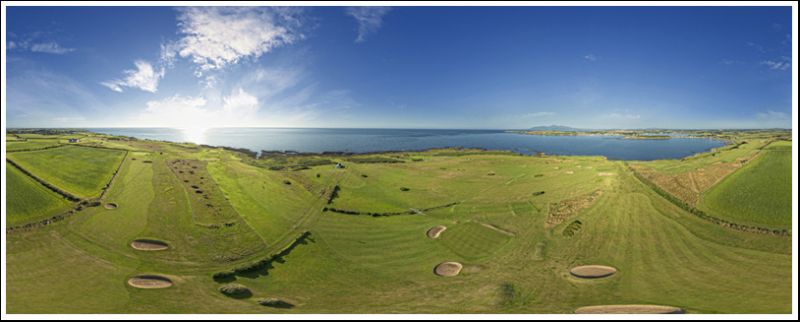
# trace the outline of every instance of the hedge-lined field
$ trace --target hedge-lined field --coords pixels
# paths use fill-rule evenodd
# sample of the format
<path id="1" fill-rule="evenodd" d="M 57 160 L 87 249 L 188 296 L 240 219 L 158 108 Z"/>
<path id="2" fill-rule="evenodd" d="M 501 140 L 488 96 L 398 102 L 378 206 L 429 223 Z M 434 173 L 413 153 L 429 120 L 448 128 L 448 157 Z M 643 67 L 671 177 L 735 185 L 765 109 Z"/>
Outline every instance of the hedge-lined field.
<path id="1" fill-rule="evenodd" d="M 791 228 L 792 222 L 791 204 L 792 200 L 791 190 L 792 156 L 791 142 L 782 141 L 773 143 L 766 147 L 761 155 L 725 179 L 705 193 L 701 206 L 711 212 L 728 218 L 736 222 L 780 228 Z"/>
<path id="2" fill-rule="evenodd" d="M 12 226 L 44 219 L 67 210 L 71 206 L 70 202 L 58 194 L 50 190 L 25 174 L 15 167 L 6 162 L 6 179 L 7 188 L 6 198 L 7 202 L 6 215 L 6 221 L 7 225 Z"/>
<path id="3" fill-rule="evenodd" d="M 104 149 L 76 146 L 65 146 L 57 148 L 33 151 L 9 153 L 7 157 L 39 178 L 70 193 L 83 198 L 89 198 L 98 196 L 109 181 L 122 160 L 126 152 L 119 150 Z"/>

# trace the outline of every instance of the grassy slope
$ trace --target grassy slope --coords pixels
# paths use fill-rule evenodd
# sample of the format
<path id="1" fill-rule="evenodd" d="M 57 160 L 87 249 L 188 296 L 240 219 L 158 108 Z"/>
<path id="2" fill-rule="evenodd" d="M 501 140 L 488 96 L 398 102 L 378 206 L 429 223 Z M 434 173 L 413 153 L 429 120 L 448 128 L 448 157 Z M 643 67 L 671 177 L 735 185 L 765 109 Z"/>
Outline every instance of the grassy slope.
<path id="1" fill-rule="evenodd" d="M 47 218 L 61 211 L 68 209 L 71 203 L 59 195 L 45 187 L 20 171 L 15 167 L 7 163 L 6 168 L 7 188 L 6 193 L 7 207 L 6 218 L 7 224 L 12 226 Z"/>
<path id="2" fill-rule="evenodd" d="M 85 198 L 98 196 L 105 185 L 111 178 L 114 171 L 122 160 L 124 152 L 115 150 L 90 148 L 77 146 L 68 146 L 59 148 L 36 151 L 10 153 L 7 157 L 40 178 L 73 194 Z"/>
<path id="3" fill-rule="evenodd" d="M 777 142 L 768 146 L 760 156 L 729 176 L 705 193 L 700 207 L 714 213 L 741 223 L 780 228 L 790 228 L 792 223 L 791 208 L 791 169 L 792 159 L 791 142 Z"/>
<path id="4" fill-rule="evenodd" d="M 324 166 L 302 171 L 269 171 L 240 163 L 228 152 L 152 147 L 168 152 L 134 156 L 138 162 L 126 162 L 107 199 L 121 204 L 116 211 L 92 208 L 58 224 L 31 232 L 8 235 L 9 312 L 144 312 L 148 313 L 347 312 L 444 312 L 567 313 L 584 304 L 649 303 L 681 306 L 692 312 L 789 312 L 791 308 L 791 256 L 789 239 L 737 232 L 712 225 L 680 210 L 639 183 L 618 163 L 595 158 L 539 158 L 489 155 L 441 157 L 423 154 L 424 161 L 399 164 L 351 164 L 343 171 Z M 309 229 L 313 235 L 270 270 L 236 279 L 252 289 L 254 298 L 236 301 L 220 295 L 210 274 L 245 261 L 222 263 L 212 260 L 222 244 L 251 245 L 251 238 L 230 242 L 221 234 L 192 224 L 192 197 L 165 165 L 172 158 L 199 158 L 207 161 L 209 172 L 245 222 L 269 245 L 256 247 L 266 252 L 284 236 L 299 230 Z M 377 218 L 320 212 L 328 189 L 339 183 L 343 194 L 334 204 L 368 208 L 417 206 L 408 193 L 426 187 L 423 183 L 406 193 L 386 187 L 398 184 L 430 182 L 433 177 L 450 183 L 430 186 L 428 203 L 455 198 L 461 204 L 420 215 Z M 583 221 L 582 228 L 570 239 L 559 233 L 569 221 L 550 230 L 543 228 L 550 204 L 597 190 L 604 192 L 595 204 L 571 218 Z M 170 274 L 177 282 L 176 286 L 165 290 L 136 290 L 124 284 L 128 276 L 147 272 Z M 620 273 L 605 280 L 582 281 L 570 277 L 567 270 L 574 265 L 595 263 L 616 266 Z M 474 240 L 483 227 L 470 222 L 490 224 L 515 234 L 495 247 L 465 241 L 456 248 L 445 239 Z M 152 237 L 170 241 L 170 251 L 145 253 L 132 250 L 126 244 L 135 237 Z M 463 274 L 453 279 L 432 275 L 434 265 L 451 259 L 466 264 Z M 255 297 L 278 296 L 298 303 L 294 310 L 277 310 L 256 305 Z M 425 231 L 436 224 L 450 227 L 438 241 L 426 238 Z M 359 188 L 359 183 L 385 190 L 378 193 Z M 249 257 L 259 260 L 262 251 Z M 535 197 L 533 191 L 547 191 Z"/>

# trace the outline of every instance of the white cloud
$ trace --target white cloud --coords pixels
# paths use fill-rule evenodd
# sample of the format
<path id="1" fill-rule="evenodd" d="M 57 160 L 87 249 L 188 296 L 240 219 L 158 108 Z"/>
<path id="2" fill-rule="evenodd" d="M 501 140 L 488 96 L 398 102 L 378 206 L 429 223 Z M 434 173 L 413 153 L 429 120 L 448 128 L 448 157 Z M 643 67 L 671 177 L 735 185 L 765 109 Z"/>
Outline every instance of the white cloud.
<path id="1" fill-rule="evenodd" d="M 358 35 L 355 42 L 361 42 L 365 41 L 367 36 L 376 32 L 381 26 L 383 22 L 383 16 L 387 14 L 391 9 L 390 7 L 348 7 L 346 13 L 356 19 L 359 25 L 358 28 Z"/>
<path id="2" fill-rule="evenodd" d="M 137 70 L 125 70 L 124 73 L 126 75 L 123 79 L 119 79 L 102 82 L 101 84 L 116 92 L 123 92 L 123 87 L 137 88 L 149 92 L 156 92 L 160 79 L 164 77 L 165 71 L 164 67 L 162 67 L 157 70 L 148 62 L 142 60 L 138 60 L 134 62 Z"/>
<path id="3" fill-rule="evenodd" d="M 188 57 L 198 66 L 197 75 L 201 76 L 205 71 L 222 69 L 227 65 L 236 63 L 245 58 L 256 58 L 276 48 L 292 43 L 304 37 L 298 30 L 301 23 L 298 10 L 289 8 L 229 7 L 190 7 L 179 11 L 179 30 L 183 37 L 176 43 L 175 48 L 165 48 L 161 57 L 174 57 L 175 50 L 182 57 Z"/>
<path id="4" fill-rule="evenodd" d="M 596 55 L 592 54 L 588 54 L 584 56 L 583 55 L 584 60 L 590 62 L 592 62 L 597 61 L 598 57 Z"/>
<path id="5" fill-rule="evenodd" d="M 761 61 L 760 64 L 763 65 L 767 66 L 769 69 L 774 70 L 779 70 L 783 71 L 788 70 L 791 68 L 791 62 L 789 58 L 790 57 L 781 57 L 780 59 L 774 60 L 769 60 Z"/>
<path id="6" fill-rule="evenodd" d="M 33 52 L 45 53 L 54 54 L 63 54 L 71 52 L 76 49 L 63 47 L 55 42 L 51 41 L 51 42 L 40 43 L 32 44 L 29 49 Z"/>
<path id="7" fill-rule="evenodd" d="M 256 115 L 255 114 L 259 108 L 258 98 L 248 93 L 239 87 L 238 91 L 234 91 L 231 95 L 223 98 L 223 110 L 226 115 L 224 116 L 231 118 L 236 118 Z"/>
<path id="8" fill-rule="evenodd" d="M 205 98 L 201 97 L 193 97 L 187 96 L 175 95 L 161 100 L 149 101 L 146 108 L 139 118 L 140 123 L 147 126 L 162 127 L 190 127 L 203 126 L 212 120 L 213 116 L 209 113 L 205 107 L 207 102 Z"/>

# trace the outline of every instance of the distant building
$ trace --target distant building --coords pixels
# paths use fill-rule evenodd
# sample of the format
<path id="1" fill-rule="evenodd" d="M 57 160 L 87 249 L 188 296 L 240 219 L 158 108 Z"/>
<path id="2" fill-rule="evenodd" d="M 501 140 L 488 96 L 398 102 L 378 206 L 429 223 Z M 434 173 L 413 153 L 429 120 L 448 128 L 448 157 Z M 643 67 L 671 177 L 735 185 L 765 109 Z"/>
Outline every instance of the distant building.
<path id="1" fill-rule="evenodd" d="M 341 163 L 337 163 L 335 167 L 338 169 L 341 169 L 346 167 Z"/>
<path id="2" fill-rule="evenodd" d="M 71 143 L 78 143 L 79 141 L 79 139 L 75 138 L 72 138 L 68 139 L 68 142 Z"/>

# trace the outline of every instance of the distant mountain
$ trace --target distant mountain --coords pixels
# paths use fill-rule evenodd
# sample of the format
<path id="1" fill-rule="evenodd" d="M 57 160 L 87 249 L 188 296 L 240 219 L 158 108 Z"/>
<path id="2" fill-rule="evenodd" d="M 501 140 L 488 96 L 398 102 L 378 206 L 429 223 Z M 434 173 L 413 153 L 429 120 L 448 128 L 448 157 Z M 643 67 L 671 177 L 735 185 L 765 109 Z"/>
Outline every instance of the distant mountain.
<path id="1" fill-rule="evenodd" d="M 532 131 L 552 131 L 573 132 L 580 132 L 584 131 L 584 130 L 567 126 L 557 125 L 551 125 L 547 126 L 540 126 L 532 127 L 527 130 Z"/>

